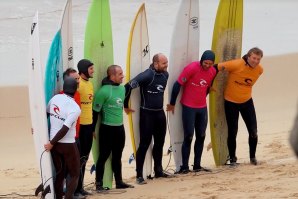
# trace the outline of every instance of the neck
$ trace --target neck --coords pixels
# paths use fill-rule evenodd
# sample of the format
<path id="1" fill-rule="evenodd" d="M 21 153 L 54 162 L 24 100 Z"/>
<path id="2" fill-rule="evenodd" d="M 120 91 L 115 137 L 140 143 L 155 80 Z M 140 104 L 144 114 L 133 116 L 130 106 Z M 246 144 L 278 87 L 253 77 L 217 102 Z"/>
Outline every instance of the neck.
<path id="1" fill-rule="evenodd" d="M 75 93 L 65 93 L 64 91 L 64 94 L 72 98 L 73 98 Z"/>
<path id="2" fill-rule="evenodd" d="M 83 74 L 80 75 L 80 76 L 83 80 L 88 81 L 90 79 L 88 78 Z"/>

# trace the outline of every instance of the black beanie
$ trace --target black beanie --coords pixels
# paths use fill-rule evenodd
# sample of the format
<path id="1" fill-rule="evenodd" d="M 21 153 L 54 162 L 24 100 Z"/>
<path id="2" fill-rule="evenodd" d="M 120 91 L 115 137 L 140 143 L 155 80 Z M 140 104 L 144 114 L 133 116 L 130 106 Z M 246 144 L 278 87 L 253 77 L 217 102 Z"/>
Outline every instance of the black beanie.
<path id="1" fill-rule="evenodd" d="M 206 60 L 210 60 L 214 62 L 215 60 L 215 56 L 214 52 L 210 50 L 207 50 L 202 54 L 200 62 L 202 64 L 203 61 Z"/>
<path id="2" fill-rule="evenodd" d="M 73 96 L 74 94 L 77 90 L 78 83 L 77 83 L 76 79 L 75 79 L 72 77 L 66 77 L 64 80 L 63 88 L 63 92 L 65 93 Z"/>
<path id="3" fill-rule="evenodd" d="M 77 67 L 80 75 L 82 73 L 88 78 L 90 77 L 88 73 L 88 68 L 94 64 L 90 61 L 86 59 L 83 59 L 79 61 L 77 65 Z"/>

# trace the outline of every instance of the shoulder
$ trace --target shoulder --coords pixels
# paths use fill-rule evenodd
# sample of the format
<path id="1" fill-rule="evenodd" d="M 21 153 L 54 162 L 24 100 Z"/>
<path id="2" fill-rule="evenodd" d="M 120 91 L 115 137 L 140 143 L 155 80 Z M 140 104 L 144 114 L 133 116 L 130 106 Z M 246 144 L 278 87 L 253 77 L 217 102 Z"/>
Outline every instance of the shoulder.
<path id="1" fill-rule="evenodd" d="M 192 62 L 185 66 L 184 69 L 185 70 L 191 71 L 196 70 L 198 70 L 200 66 L 200 63 L 197 61 L 193 62 Z"/>

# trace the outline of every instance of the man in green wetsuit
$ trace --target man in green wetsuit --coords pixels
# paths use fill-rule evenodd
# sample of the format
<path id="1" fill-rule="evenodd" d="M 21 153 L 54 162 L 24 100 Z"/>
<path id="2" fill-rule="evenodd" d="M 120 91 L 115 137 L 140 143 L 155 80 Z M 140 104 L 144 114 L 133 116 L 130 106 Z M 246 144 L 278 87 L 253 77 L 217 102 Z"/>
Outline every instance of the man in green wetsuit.
<path id="1" fill-rule="evenodd" d="M 93 105 L 93 131 L 95 128 L 99 112 L 101 115 L 101 123 L 99 131 L 99 136 L 98 138 L 100 155 L 96 164 L 96 191 L 99 192 L 104 191 L 103 184 L 104 166 L 106 161 L 112 152 L 112 171 L 113 169 L 117 189 L 132 188 L 134 186 L 124 183 L 122 179 L 122 166 L 121 159 L 123 150 L 125 143 L 125 132 L 123 124 L 123 103 L 125 95 L 125 89 L 123 85 L 119 85 L 122 83 L 124 77 L 123 72 L 120 66 L 116 65 L 110 65 L 107 70 L 107 77 L 103 79 L 102 83 L 102 87 L 96 92 Z"/>

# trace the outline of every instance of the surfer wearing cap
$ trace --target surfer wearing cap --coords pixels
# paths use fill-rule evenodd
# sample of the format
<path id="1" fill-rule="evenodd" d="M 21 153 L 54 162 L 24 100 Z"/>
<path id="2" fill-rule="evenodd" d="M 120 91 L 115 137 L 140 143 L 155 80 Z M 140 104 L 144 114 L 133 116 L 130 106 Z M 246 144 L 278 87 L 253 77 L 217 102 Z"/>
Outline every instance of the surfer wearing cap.
<path id="1" fill-rule="evenodd" d="M 180 88 L 182 85 L 183 89 L 181 100 L 180 102 L 182 105 L 182 118 L 184 134 L 184 138 L 182 146 L 182 164 L 178 173 L 189 173 L 189 159 L 191 148 L 191 144 L 195 130 L 196 139 L 194 147 L 194 161 L 193 170 L 196 171 L 206 170 L 201 165 L 201 158 L 203 150 L 205 137 L 205 133 L 207 125 L 208 119 L 206 97 L 208 93 L 214 79 L 216 75 L 216 70 L 213 66 L 215 58 L 215 54 L 211 50 L 207 50 L 203 53 L 200 61 L 193 62 L 187 65 L 179 76 L 177 81 L 174 83 L 172 91 L 171 96 L 170 104 L 167 105 L 167 111 L 170 111 L 174 114 L 175 105 L 177 97 L 180 91 Z"/>
<path id="2" fill-rule="evenodd" d="M 259 64 L 263 56 L 263 51 L 256 46 L 248 51 L 248 53 L 241 58 L 221 63 L 214 66 L 217 67 L 218 71 L 227 71 L 228 73 L 227 84 L 224 91 L 224 100 L 225 112 L 228 130 L 228 136 L 227 143 L 229 152 L 230 160 L 231 165 L 236 165 L 237 160 L 236 153 L 236 140 L 238 129 L 238 125 L 239 113 L 240 113 L 246 125 L 248 132 L 249 136 L 248 140 L 249 146 L 250 163 L 257 166 L 257 161 L 256 157 L 255 157 L 258 139 L 256 114 L 254 104 L 252 97 L 252 88 L 260 76 L 263 72 L 263 67 Z"/>
<path id="3" fill-rule="evenodd" d="M 93 105 L 93 131 L 95 131 L 95 127 L 97 122 L 98 115 L 101 114 L 101 122 L 98 136 L 99 148 L 99 155 L 98 159 L 96 163 L 96 191 L 101 192 L 105 190 L 103 186 L 103 179 L 105 163 L 111 153 L 112 157 L 112 168 L 114 175 L 117 189 L 133 188 L 133 186 L 123 182 L 122 177 L 122 165 L 121 161 L 123 149 L 125 145 L 125 130 L 123 124 L 123 104 L 125 93 L 125 89 L 123 85 L 121 85 L 124 77 L 123 72 L 120 66 L 116 65 L 110 65 L 107 70 L 107 77 L 103 79 L 102 83 L 102 87 L 96 92 Z"/>
<path id="4" fill-rule="evenodd" d="M 64 79 L 63 90 L 64 94 L 58 94 L 53 97 L 49 102 L 47 106 L 47 112 L 50 118 L 50 141 L 46 144 L 44 146 L 47 151 L 51 151 L 52 156 L 54 165 L 55 166 L 56 174 L 54 185 L 55 190 L 57 199 L 62 199 L 64 194 L 63 191 L 63 182 L 65 178 L 66 170 L 69 177 L 67 181 L 66 188 L 65 199 L 72 199 L 78 182 L 80 166 L 79 155 L 78 147 L 75 142 L 75 138 L 76 130 L 75 128 L 76 122 L 81 112 L 80 108 L 74 100 L 73 97 L 77 89 L 77 82 L 73 77 L 68 77 Z"/>
<path id="5" fill-rule="evenodd" d="M 84 195 L 82 196 L 90 195 L 90 193 L 83 189 L 84 176 L 86 164 L 88 160 L 92 145 L 93 140 L 92 117 L 92 105 L 94 92 L 93 89 L 93 84 L 88 80 L 93 77 L 94 69 L 93 63 L 87 59 L 83 59 L 78 62 L 78 65 L 77 65 L 80 77 L 80 85 L 78 91 L 80 95 L 81 106 L 80 125 L 79 139 L 80 145 L 80 155 L 81 169 L 80 176 L 77 189 L 76 188 L 75 196 Z"/>
<path id="6" fill-rule="evenodd" d="M 144 184 L 146 183 L 143 177 L 143 169 L 146 153 L 151 143 L 153 135 L 154 143 L 152 154 L 154 161 L 154 170 L 156 178 L 163 177 L 168 177 L 168 174 L 164 173 L 162 165 L 162 157 L 166 131 L 166 119 L 163 107 L 164 96 L 164 92 L 169 75 L 167 71 L 168 63 L 167 57 L 160 53 L 153 56 L 152 63 L 149 68 L 132 79 L 125 85 L 126 95 L 124 103 L 124 109 L 127 114 L 135 111 L 128 107 L 129 97 L 130 99 L 131 90 L 140 87 L 141 98 L 140 111 L 140 142 L 136 154 L 136 168 L 137 176 L 136 182 L 139 184 Z"/>

